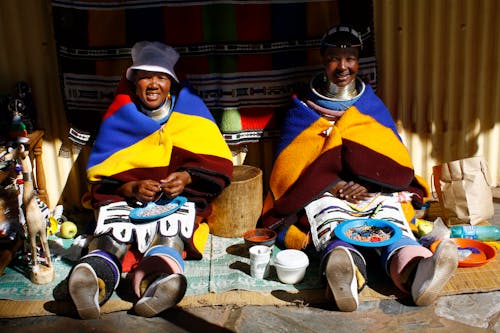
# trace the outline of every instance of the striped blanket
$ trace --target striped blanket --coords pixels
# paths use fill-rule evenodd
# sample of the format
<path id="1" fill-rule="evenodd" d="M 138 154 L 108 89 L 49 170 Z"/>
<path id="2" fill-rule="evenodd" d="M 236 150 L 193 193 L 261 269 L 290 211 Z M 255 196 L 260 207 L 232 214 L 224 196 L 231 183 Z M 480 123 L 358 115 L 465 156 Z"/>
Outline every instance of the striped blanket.
<path id="1" fill-rule="evenodd" d="M 348 220 L 370 218 L 382 220 L 390 222 L 399 228 L 404 236 L 415 239 L 413 232 L 407 220 L 400 201 L 402 197 L 396 193 L 392 194 L 378 194 L 374 198 L 354 204 L 330 195 L 326 195 L 312 202 L 305 207 L 307 218 L 310 225 L 310 231 L 313 244 L 318 251 L 324 250 L 329 243 L 336 227 L 341 223 Z"/>
<path id="2" fill-rule="evenodd" d="M 229 144 L 234 145 L 269 138 L 276 138 L 279 133 L 278 125 L 292 92 L 305 84 L 321 64 L 319 56 L 319 41 L 323 33 L 339 22 L 352 24 L 362 33 L 365 47 L 360 62 L 360 73 L 375 86 L 376 80 L 372 0 L 287 0 L 252 1 L 242 0 L 220 1 L 207 0 L 197 1 L 176 0 L 170 1 L 146 0 L 142 1 L 52 0 L 55 36 L 68 118 L 74 128 L 93 134 L 108 105 L 112 102 L 115 88 L 123 72 L 131 64 L 130 49 L 135 42 L 143 40 L 156 40 L 172 46 L 182 55 L 175 69 L 181 81 L 187 80 L 210 109 Z M 230 122 L 224 114 L 228 111 L 237 111 L 239 118 Z M 85 140 L 89 137 L 74 135 Z"/>
<path id="3" fill-rule="evenodd" d="M 353 180 L 367 185 L 376 192 L 392 192 L 407 191 L 414 194 L 412 198 L 415 203 L 421 203 L 428 194 L 428 188 L 424 181 L 415 175 L 409 153 L 398 134 L 391 116 L 384 104 L 374 93 L 368 84 L 364 93 L 354 105 L 347 109 L 340 119 L 333 126 L 329 121 L 322 117 L 297 98 L 293 99 L 293 106 L 289 111 L 283 129 L 283 134 L 270 178 L 270 191 L 266 197 L 261 224 L 274 229 L 299 221 L 298 226 L 302 220 L 303 230 L 307 233 L 309 229 L 307 219 L 300 219 L 304 207 L 320 197 L 340 179 Z"/>

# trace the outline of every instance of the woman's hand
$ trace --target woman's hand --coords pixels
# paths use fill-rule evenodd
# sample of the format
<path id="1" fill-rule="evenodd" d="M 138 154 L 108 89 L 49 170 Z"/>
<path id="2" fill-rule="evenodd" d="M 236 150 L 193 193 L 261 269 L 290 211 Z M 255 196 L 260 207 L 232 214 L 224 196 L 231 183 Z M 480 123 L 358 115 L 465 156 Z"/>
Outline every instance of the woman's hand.
<path id="1" fill-rule="evenodd" d="M 330 191 L 334 196 L 352 203 L 357 203 L 361 200 L 365 200 L 373 197 L 375 194 L 368 192 L 367 188 L 359 184 L 352 181 L 348 182 L 341 180 L 331 188 Z"/>
<path id="2" fill-rule="evenodd" d="M 186 171 L 182 171 L 178 172 L 174 172 L 170 174 L 167 178 L 160 180 L 160 185 L 161 189 L 164 193 L 170 197 L 176 197 L 182 193 L 186 185 L 190 184 L 192 181 L 190 174 Z"/>
<path id="3" fill-rule="evenodd" d="M 118 190 L 119 194 L 125 197 L 134 198 L 140 201 L 145 203 L 154 200 L 157 194 L 161 189 L 159 182 L 152 180 L 143 180 L 139 181 L 133 181 L 123 184 Z"/>

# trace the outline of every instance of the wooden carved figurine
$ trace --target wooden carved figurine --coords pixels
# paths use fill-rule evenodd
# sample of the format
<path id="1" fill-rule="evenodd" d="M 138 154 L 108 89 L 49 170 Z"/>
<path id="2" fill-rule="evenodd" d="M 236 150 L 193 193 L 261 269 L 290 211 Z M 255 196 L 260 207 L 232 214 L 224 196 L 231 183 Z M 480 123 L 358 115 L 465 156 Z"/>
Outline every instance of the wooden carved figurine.
<path id="1" fill-rule="evenodd" d="M 23 204 L 23 210 L 26 222 L 26 227 L 31 249 L 32 266 L 30 279 L 33 283 L 42 284 L 51 282 L 54 278 L 54 268 L 51 261 L 51 256 L 47 238 L 47 222 L 41 211 L 34 188 L 32 166 L 28 151 L 25 150 L 23 145 L 19 145 L 17 149 L 17 158 L 22 168 L 24 187 L 22 198 Z M 40 241 L 41 247 L 45 255 L 45 264 L 38 263 L 38 258 L 37 237 Z"/>

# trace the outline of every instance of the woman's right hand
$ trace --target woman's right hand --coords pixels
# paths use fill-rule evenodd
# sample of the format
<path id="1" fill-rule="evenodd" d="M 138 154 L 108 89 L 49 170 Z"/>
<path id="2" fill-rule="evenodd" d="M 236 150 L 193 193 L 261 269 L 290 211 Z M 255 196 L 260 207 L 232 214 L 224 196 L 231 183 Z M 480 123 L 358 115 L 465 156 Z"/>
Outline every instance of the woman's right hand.
<path id="1" fill-rule="evenodd" d="M 130 198 L 134 198 L 144 203 L 154 200 L 158 192 L 161 190 L 159 182 L 152 180 L 142 180 L 140 181 L 134 181 L 128 182 L 124 184 L 118 189 L 118 193 L 123 196 Z"/>

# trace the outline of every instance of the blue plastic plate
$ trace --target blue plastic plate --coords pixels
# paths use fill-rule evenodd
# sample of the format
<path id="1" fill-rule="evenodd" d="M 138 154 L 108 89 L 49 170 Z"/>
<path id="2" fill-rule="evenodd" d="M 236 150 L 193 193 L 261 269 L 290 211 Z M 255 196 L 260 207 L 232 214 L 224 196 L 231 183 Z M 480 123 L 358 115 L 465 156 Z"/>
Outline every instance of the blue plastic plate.
<path id="1" fill-rule="evenodd" d="M 187 202 L 187 198 L 182 196 L 178 196 L 172 199 L 167 199 L 150 202 L 144 207 L 138 207 L 133 209 L 130 213 L 130 219 L 137 221 L 147 222 L 159 219 L 169 215 L 175 212 L 182 206 Z"/>
<path id="2" fill-rule="evenodd" d="M 340 239 L 348 243 L 359 246 L 368 247 L 381 247 L 386 246 L 391 244 L 401 237 L 402 233 L 401 229 L 394 224 L 390 222 L 384 220 L 374 219 L 355 219 L 353 220 L 347 220 L 339 224 L 335 229 L 335 235 Z M 348 234 L 349 229 L 354 228 L 362 227 L 364 226 L 377 227 L 387 229 L 391 237 L 388 239 L 381 241 L 361 241 L 350 238 Z"/>

